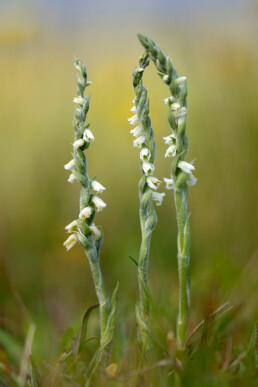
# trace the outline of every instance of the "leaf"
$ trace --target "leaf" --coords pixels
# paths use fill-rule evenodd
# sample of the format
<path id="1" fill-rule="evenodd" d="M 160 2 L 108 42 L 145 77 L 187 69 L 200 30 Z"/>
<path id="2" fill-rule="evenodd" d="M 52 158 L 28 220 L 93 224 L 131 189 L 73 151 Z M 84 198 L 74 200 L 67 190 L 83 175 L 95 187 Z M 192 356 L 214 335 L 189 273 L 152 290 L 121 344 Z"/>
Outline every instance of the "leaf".
<path id="1" fill-rule="evenodd" d="M 115 328 L 116 318 L 116 294 L 119 286 L 119 282 L 117 282 L 117 284 L 113 292 L 111 299 L 110 309 L 110 313 L 108 319 L 107 326 L 103 335 L 101 342 L 102 349 L 107 347 L 110 343 L 112 341 Z"/>
<path id="2" fill-rule="evenodd" d="M 129 257 L 136 265 L 138 268 L 138 263 L 135 259 L 130 256 Z"/>
<path id="3" fill-rule="evenodd" d="M 30 372 L 32 387 L 41 387 L 42 385 L 42 383 L 39 371 L 38 370 L 31 357 L 30 358 Z"/>
<path id="4" fill-rule="evenodd" d="M 99 304 L 94 304 L 96 305 L 93 305 L 85 312 L 80 329 L 80 330 L 73 344 L 73 356 L 76 358 L 78 355 L 85 341 L 86 334 L 87 330 L 87 325 L 91 312 L 98 307 L 99 307 Z"/>

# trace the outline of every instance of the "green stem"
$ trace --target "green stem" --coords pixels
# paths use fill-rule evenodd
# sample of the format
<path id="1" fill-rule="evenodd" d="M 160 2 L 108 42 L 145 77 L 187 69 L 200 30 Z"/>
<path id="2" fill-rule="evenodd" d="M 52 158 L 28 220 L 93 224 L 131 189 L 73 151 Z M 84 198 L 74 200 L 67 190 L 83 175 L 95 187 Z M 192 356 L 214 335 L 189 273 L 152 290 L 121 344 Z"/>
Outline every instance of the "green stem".
<path id="1" fill-rule="evenodd" d="M 179 310 L 177 322 L 177 338 L 179 347 L 181 350 L 183 346 L 186 339 L 188 322 L 189 315 L 190 297 L 189 253 L 190 241 L 190 234 L 189 221 L 187 211 L 187 187 L 175 189 L 175 199 L 176 209 L 178 228 L 178 262 L 179 284 Z"/>
<path id="2" fill-rule="evenodd" d="M 178 347 L 182 348 L 186 337 L 189 314 L 190 296 L 190 274 L 189 267 L 190 245 L 190 232 L 189 217 L 187 213 L 187 207 L 188 185 L 194 185 L 196 180 L 192 173 L 193 166 L 185 162 L 185 158 L 188 150 L 188 140 L 186 134 L 187 106 L 187 83 L 185 77 L 178 77 L 178 74 L 173 65 L 171 58 L 166 56 L 155 42 L 145 36 L 138 34 L 139 39 L 146 51 L 146 55 L 152 60 L 158 71 L 159 75 L 163 81 L 169 88 L 171 96 L 165 100 L 169 108 L 168 122 L 171 129 L 171 135 L 166 138 L 166 144 L 172 146 L 171 154 L 176 157 L 172 160 L 171 173 L 170 185 L 175 191 L 175 200 L 178 228 L 178 260 L 179 282 L 179 309 L 177 325 L 177 333 Z M 172 151 L 175 151 L 174 155 Z"/>

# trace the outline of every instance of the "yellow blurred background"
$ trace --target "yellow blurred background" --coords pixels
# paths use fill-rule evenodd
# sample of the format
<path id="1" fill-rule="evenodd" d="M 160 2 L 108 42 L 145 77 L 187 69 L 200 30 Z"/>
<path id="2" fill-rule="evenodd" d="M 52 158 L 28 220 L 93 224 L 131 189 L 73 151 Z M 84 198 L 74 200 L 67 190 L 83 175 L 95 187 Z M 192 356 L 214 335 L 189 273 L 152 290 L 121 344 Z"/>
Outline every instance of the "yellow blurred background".
<path id="1" fill-rule="evenodd" d="M 256 1 L 203 1 L 133 0 L 129 2 L 115 0 L 41 1 L 2 1 L 0 5 L 0 153 L 1 157 L 0 224 L 0 329 L 10 331 L 22 342 L 28 313 L 37 326 L 35 341 L 33 349 L 38 359 L 55 358 L 60 349 L 63 336 L 69 326 L 77 327 L 86 309 L 96 301 L 88 263 L 79 245 L 67 253 L 62 245 L 66 237 L 63 227 L 78 216 L 79 186 L 67 184 L 68 174 L 62 167 L 70 158 L 73 130 L 72 126 L 73 104 L 76 88 L 73 60 L 75 54 L 86 64 L 92 97 L 88 119 L 96 139 L 87 153 L 89 175 L 96 177 L 107 188 L 102 198 L 108 205 L 95 221 L 104 227 L 105 238 L 102 256 L 102 266 L 109 293 L 120 280 L 118 303 L 119 331 L 125 330 L 127 317 L 134 325 L 134 303 L 138 296 L 136 269 L 128 255 L 137 259 L 140 241 L 138 210 L 139 151 L 133 147 L 127 118 L 131 116 L 132 98 L 131 73 L 143 51 L 136 37 L 137 32 L 149 36 L 171 57 L 179 74 L 188 77 L 188 134 L 190 147 L 187 161 L 195 159 L 197 185 L 190 189 L 189 209 L 191 213 L 192 239 L 191 269 L 192 275 L 192 300 L 191 325 L 202 319 L 206 302 L 212 299 L 217 306 L 228 300 L 238 307 L 239 325 L 251 323 L 257 303 L 257 298 L 258 140 L 257 94 L 258 88 L 257 20 L 258 10 Z M 153 234 L 150 258 L 150 287 L 165 329 L 174 329 L 178 294 L 176 251 L 176 222 L 172 191 L 168 191 L 162 206 L 157 208 L 158 224 Z M 169 177 L 170 160 L 164 158 L 165 146 L 162 137 L 168 135 L 167 108 L 162 101 L 169 93 L 151 64 L 143 81 L 149 89 L 150 111 L 157 147 L 156 177 Z"/>

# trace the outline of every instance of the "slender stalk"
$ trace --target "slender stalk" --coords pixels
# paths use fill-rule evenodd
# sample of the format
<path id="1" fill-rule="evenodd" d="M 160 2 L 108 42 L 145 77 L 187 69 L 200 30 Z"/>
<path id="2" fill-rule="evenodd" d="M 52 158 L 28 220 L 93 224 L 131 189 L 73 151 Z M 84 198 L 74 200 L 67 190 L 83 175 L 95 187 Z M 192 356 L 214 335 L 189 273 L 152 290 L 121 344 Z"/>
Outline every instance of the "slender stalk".
<path id="1" fill-rule="evenodd" d="M 142 348 L 147 348 L 149 340 L 149 329 L 148 324 L 150 313 L 150 297 L 148 287 L 148 270 L 150 245 L 152 233 L 157 223 L 157 218 L 153 203 L 155 200 L 157 205 L 161 205 L 164 194 L 155 192 L 161 182 L 157 178 L 153 176 L 155 157 L 155 145 L 154 136 L 149 115 L 149 102 L 147 94 L 147 90 L 144 86 L 142 80 L 144 69 L 148 66 L 149 62 L 148 55 L 144 54 L 139 60 L 139 66 L 134 69 L 133 74 L 133 86 L 135 95 L 134 102 L 135 106 L 131 110 L 136 114 L 129 119 L 132 125 L 138 125 L 130 131 L 136 139 L 134 141 L 134 146 L 141 149 L 140 156 L 140 167 L 142 175 L 139 184 L 139 190 L 140 208 L 139 212 L 142 238 L 139 255 L 138 270 L 138 279 L 140 295 L 140 302 L 136 307 L 136 315 Z"/>
<path id="2" fill-rule="evenodd" d="M 90 104 L 90 96 L 84 96 L 85 88 L 92 83 L 87 81 L 87 75 L 86 68 L 80 60 L 75 59 L 75 67 L 77 71 L 77 96 L 73 99 L 76 106 L 74 110 L 73 126 L 75 131 L 75 136 L 73 146 L 73 159 L 63 167 L 67 170 L 71 171 L 68 181 L 72 183 L 76 181 L 82 186 L 80 196 L 80 211 L 78 219 L 70 223 L 65 229 L 71 234 L 64 244 L 69 251 L 78 241 L 83 248 L 88 259 L 99 304 L 100 316 L 100 348 L 91 365 L 90 380 L 92 371 L 96 369 L 101 360 L 104 366 L 108 364 L 112 339 L 115 325 L 115 300 L 116 288 L 110 301 L 105 286 L 100 266 L 100 255 L 104 237 L 103 230 L 99 227 L 95 226 L 94 221 L 97 212 L 101 211 L 106 205 L 102 199 L 97 195 L 103 192 L 105 188 L 93 178 L 89 178 L 87 171 L 87 166 L 86 157 L 84 152 L 95 139 L 93 134 L 89 128 L 90 124 L 85 124 L 86 118 Z"/>
<path id="3" fill-rule="evenodd" d="M 189 216 L 187 212 L 187 208 L 188 186 L 196 183 L 196 179 L 191 172 L 195 169 L 192 163 L 187 163 L 185 159 L 188 149 L 188 141 L 186 133 L 187 107 L 186 109 L 187 86 L 186 77 L 178 77 L 178 73 L 174 68 L 171 58 L 165 56 L 161 49 L 150 39 L 142 35 L 138 34 L 138 38 L 145 49 L 148 56 L 154 63 L 162 80 L 169 88 L 171 96 L 164 101 L 168 104 L 169 110 L 168 120 L 172 133 L 168 136 L 163 138 L 169 146 L 164 157 L 174 157 L 171 168 L 171 174 L 170 178 L 164 178 L 167 189 L 174 189 L 174 197 L 176 209 L 178 228 L 178 237 L 177 241 L 178 249 L 179 294 L 179 310 L 177 322 L 177 339 L 179 348 L 183 348 L 184 343 L 187 335 L 187 328 L 189 315 L 190 297 L 190 279 L 189 266 L 190 244 L 190 233 Z"/>

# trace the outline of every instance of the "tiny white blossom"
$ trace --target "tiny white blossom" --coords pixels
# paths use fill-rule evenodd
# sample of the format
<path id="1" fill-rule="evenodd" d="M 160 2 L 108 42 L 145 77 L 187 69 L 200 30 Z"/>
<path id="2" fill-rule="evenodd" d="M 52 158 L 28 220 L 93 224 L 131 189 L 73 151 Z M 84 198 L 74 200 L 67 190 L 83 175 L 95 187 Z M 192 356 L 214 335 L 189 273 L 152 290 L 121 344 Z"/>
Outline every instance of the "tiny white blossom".
<path id="1" fill-rule="evenodd" d="M 85 220 L 85 219 L 90 217 L 92 215 L 93 211 L 92 207 L 88 206 L 84 208 L 79 214 L 79 218 L 83 220 Z"/>
<path id="2" fill-rule="evenodd" d="M 179 118 L 183 117 L 187 115 L 187 111 L 186 107 L 182 107 L 176 111 L 173 112 L 173 114 L 175 118 Z"/>
<path id="3" fill-rule="evenodd" d="M 191 173 L 190 173 L 187 180 L 187 183 L 191 186 L 195 185 L 197 181 L 197 178 Z"/>
<path id="4" fill-rule="evenodd" d="M 169 76 L 168 75 L 164 75 L 163 78 L 163 80 L 166 84 L 169 80 Z"/>
<path id="5" fill-rule="evenodd" d="M 173 133 L 170 135 L 162 138 L 165 140 L 165 144 L 169 145 L 173 145 L 175 143 L 176 137 Z"/>
<path id="6" fill-rule="evenodd" d="M 131 125 L 135 125 L 139 123 L 140 121 L 137 115 L 135 115 L 131 117 L 127 120 L 129 121 Z"/>
<path id="7" fill-rule="evenodd" d="M 145 174 L 147 175 L 151 175 L 153 173 L 154 169 L 154 165 L 146 161 L 145 160 L 142 164 L 142 168 L 143 168 Z"/>
<path id="8" fill-rule="evenodd" d="M 74 221 L 73 221 L 65 227 L 65 230 L 69 233 L 70 233 L 77 230 L 78 226 L 78 224 L 76 220 Z"/>
<path id="9" fill-rule="evenodd" d="M 80 96 L 79 97 L 75 97 L 73 100 L 74 103 L 81 105 L 83 105 L 83 104 L 85 100 Z"/>
<path id="10" fill-rule="evenodd" d="M 185 161 L 179 161 L 178 166 L 183 172 L 190 174 L 193 173 L 190 171 L 195 170 L 195 167 L 191 164 Z"/>
<path id="11" fill-rule="evenodd" d="M 74 174 L 72 172 L 69 176 L 68 180 L 66 180 L 70 183 L 74 183 L 76 180 L 77 182 L 77 180 Z"/>
<path id="12" fill-rule="evenodd" d="M 144 144 L 146 140 L 146 139 L 145 135 L 141 135 L 141 136 L 137 138 L 137 139 L 133 141 L 133 146 L 139 148 L 143 147 L 142 146 L 142 144 Z"/>
<path id="13" fill-rule="evenodd" d="M 92 201 L 96 207 L 96 208 L 99 213 L 100 210 L 101 212 L 103 208 L 106 207 L 106 203 L 100 198 L 96 196 L 93 196 Z"/>
<path id="14" fill-rule="evenodd" d="M 149 160 L 151 156 L 150 150 L 147 148 L 143 148 L 140 153 L 140 159 L 143 161 L 149 161 Z"/>
<path id="15" fill-rule="evenodd" d="M 170 145 L 165 154 L 165 157 L 171 157 L 176 155 L 176 149 L 177 149 L 176 145 Z"/>
<path id="16" fill-rule="evenodd" d="M 180 77 L 179 76 L 176 80 L 175 78 L 175 83 L 178 84 L 179 84 L 186 81 L 187 78 L 184 76 Z"/>
<path id="17" fill-rule="evenodd" d="M 77 149 L 81 147 L 85 144 L 85 141 L 83 139 L 79 139 L 75 141 L 74 140 L 73 146 L 76 150 Z"/>
<path id="18" fill-rule="evenodd" d="M 167 104 L 169 104 L 169 101 L 171 103 L 175 101 L 175 98 L 172 96 L 169 97 L 165 99 L 164 98 L 164 103 Z"/>
<path id="19" fill-rule="evenodd" d="M 83 138 L 86 142 L 90 142 L 95 140 L 95 138 L 93 134 L 90 129 L 88 129 L 88 128 L 84 130 L 83 134 Z"/>
<path id="20" fill-rule="evenodd" d="M 62 244 L 66 247 L 67 251 L 71 249 L 77 242 L 77 238 L 75 234 L 70 235 L 67 239 L 67 240 Z"/>
<path id="21" fill-rule="evenodd" d="M 95 180 L 94 179 L 91 183 L 91 186 L 92 190 L 96 191 L 97 193 L 101 193 L 106 189 L 102 184 Z"/>
<path id="22" fill-rule="evenodd" d="M 181 105 L 178 103 L 176 102 L 171 105 L 171 109 L 174 111 L 176 111 L 181 108 Z"/>
<path id="23" fill-rule="evenodd" d="M 152 192 L 152 200 L 155 201 L 156 201 L 156 205 L 159 206 L 162 204 L 163 199 L 165 195 L 165 193 Z"/>
<path id="24" fill-rule="evenodd" d="M 139 125 L 134 128 L 135 129 L 130 130 L 130 133 L 132 133 L 134 137 L 138 137 L 140 135 L 144 132 L 144 130 L 141 125 Z"/>
<path id="25" fill-rule="evenodd" d="M 140 67 L 136 68 L 135 71 L 137 71 L 139 73 L 144 71 L 144 68 Z"/>
<path id="26" fill-rule="evenodd" d="M 76 164 L 74 159 L 71 160 L 71 161 L 64 165 L 64 169 L 69 170 L 71 170 L 76 167 Z"/>
<path id="27" fill-rule="evenodd" d="M 166 189 L 169 190 L 174 189 L 174 180 L 172 179 L 167 178 L 163 178 L 164 181 L 166 185 Z"/>
<path id="28" fill-rule="evenodd" d="M 136 106 L 133 106 L 131 109 L 132 112 L 136 113 Z"/>
<path id="29" fill-rule="evenodd" d="M 101 234 L 100 230 L 96 227 L 94 223 L 89 227 L 93 235 L 96 240 L 100 239 L 101 235 Z"/>
<path id="30" fill-rule="evenodd" d="M 81 70 L 80 66 L 75 64 L 75 67 L 78 72 L 81 72 Z"/>
<path id="31" fill-rule="evenodd" d="M 148 176 L 147 179 L 147 183 L 149 187 L 155 190 L 158 188 L 161 183 L 161 181 L 157 179 L 158 178 L 152 176 Z"/>

